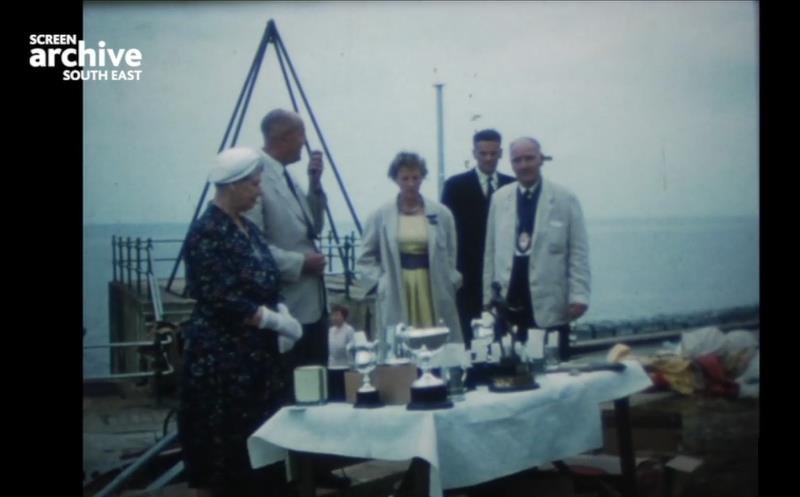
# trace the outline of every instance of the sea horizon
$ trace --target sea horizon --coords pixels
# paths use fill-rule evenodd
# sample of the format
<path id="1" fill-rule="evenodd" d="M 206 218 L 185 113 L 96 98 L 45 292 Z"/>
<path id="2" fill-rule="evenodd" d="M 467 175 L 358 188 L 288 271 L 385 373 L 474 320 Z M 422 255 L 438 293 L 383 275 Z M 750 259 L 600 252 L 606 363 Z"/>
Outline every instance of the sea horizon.
<path id="1" fill-rule="evenodd" d="M 666 218 L 638 217 L 594 219 L 586 222 L 589 239 L 590 264 L 592 276 L 590 308 L 580 322 L 636 319 L 756 306 L 760 306 L 760 225 L 758 216 L 674 217 Z M 83 264 L 85 345 L 108 342 L 108 282 L 113 279 L 111 237 L 117 235 L 124 237 L 174 241 L 156 245 L 155 257 L 175 258 L 189 222 L 167 222 L 163 223 L 107 223 L 86 225 L 84 229 Z M 85 374 L 97 374 L 108 369 L 107 353 L 89 351 L 85 356 Z M 175 262 L 156 262 L 156 274 L 160 279 L 168 276 Z M 355 224 L 336 221 L 340 236 L 355 231 Z M 332 265 L 341 267 L 336 260 Z"/>

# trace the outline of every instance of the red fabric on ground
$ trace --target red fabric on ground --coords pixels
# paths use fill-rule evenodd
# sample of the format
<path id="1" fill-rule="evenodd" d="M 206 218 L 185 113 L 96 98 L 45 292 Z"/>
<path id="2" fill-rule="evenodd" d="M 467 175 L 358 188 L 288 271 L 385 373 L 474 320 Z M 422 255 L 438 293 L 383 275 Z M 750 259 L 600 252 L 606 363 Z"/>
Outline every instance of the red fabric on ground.
<path id="1" fill-rule="evenodd" d="M 726 370 L 720 357 L 715 354 L 709 354 L 695 359 L 695 363 L 701 370 L 705 379 L 705 387 L 703 391 L 707 396 L 731 397 L 729 398 L 737 397 L 739 392 L 739 386 Z"/>

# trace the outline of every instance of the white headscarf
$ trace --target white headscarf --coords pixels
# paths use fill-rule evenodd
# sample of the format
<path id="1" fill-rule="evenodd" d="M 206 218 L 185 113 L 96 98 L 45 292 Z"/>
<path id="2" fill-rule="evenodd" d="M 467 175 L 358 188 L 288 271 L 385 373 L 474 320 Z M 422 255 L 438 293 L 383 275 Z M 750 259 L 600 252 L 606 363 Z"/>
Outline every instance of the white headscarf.
<path id="1" fill-rule="evenodd" d="M 235 147 L 224 150 L 216 158 L 215 165 L 211 168 L 208 179 L 211 182 L 217 185 L 232 183 L 248 176 L 261 164 L 261 155 L 259 151 L 248 147 Z"/>

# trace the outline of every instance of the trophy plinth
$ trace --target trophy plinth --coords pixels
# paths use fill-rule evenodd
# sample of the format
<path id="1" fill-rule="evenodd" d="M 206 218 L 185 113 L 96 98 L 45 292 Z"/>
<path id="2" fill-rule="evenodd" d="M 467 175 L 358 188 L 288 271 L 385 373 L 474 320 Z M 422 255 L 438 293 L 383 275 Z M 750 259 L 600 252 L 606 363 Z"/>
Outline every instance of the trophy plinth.
<path id="1" fill-rule="evenodd" d="M 442 384 L 440 385 L 424 387 L 416 387 L 412 386 L 411 391 L 411 400 L 407 406 L 407 410 L 425 410 L 447 408 L 453 407 L 453 402 L 448 399 L 448 390 L 446 385 Z"/>
<path id="2" fill-rule="evenodd" d="M 356 395 L 356 400 L 353 407 L 360 408 L 374 408 L 381 407 L 385 404 L 380 400 L 379 394 L 377 390 L 363 392 L 359 390 Z"/>
<path id="3" fill-rule="evenodd" d="M 425 328 L 414 328 L 406 327 L 400 333 L 403 339 L 403 346 L 413 354 L 416 364 L 422 370 L 422 375 L 411 384 L 411 401 L 406 407 L 411 410 L 440 409 L 454 406 L 448 399 L 447 384 L 432 374 L 430 362 L 433 356 L 440 352 L 446 343 L 450 331 L 446 326 Z"/>
<path id="4" fill-rule="evenodd" d="M 501 346 L 503 355 L 493 369 L 489 383 L 489 390 L 495 392 L 512 392 L 530 390 L 540 387 L 535 381 L 533 369 L 531 365 L 523 360 L 519 353 L 514 349 L 520 344 L 511 335 L 507 340 L 507 347 Z"/>
<path id="5" fill-rule="evenodd" d="M 530 364 L 521 361 L 518 355 L 502 359 L 497 366 L 489 382 L 489 390 L 495 392 L 511 392 L 532 390 L 540 387 L 535 381 L 535 377 Z"/>

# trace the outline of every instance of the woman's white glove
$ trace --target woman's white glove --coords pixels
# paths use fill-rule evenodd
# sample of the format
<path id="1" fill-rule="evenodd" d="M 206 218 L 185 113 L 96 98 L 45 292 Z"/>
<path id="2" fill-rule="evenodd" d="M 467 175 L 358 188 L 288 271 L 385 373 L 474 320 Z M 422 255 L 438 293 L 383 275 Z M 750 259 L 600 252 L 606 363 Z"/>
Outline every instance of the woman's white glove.
<path id="1" fill-rule="evenodd" d="M 299 332 L 297 338 L 293 338 L 283 335 L 279 335 L 278 339 L 279 353 L 284 354 L 293 348 L 296 342 L 303 335 L 302 326 L 290 313 L 287 306 L 280 302 L 277 307 L 280 314 L 281 315 L 291 320 L 292 322 L 297 323 Z"/>
<path id="2" fill-rule="evenodd" d="M 279 334 L 278 337 L 278 348 L 280 355 L 290 351 L 294 346 L 297 341 Z"/>
<path id="3" fill-rule="evenodd" d="M 264 306 L 260 306 L 261 318 L 259 326 L 260 329 L 272 329 L 288 339 L 295 341 L 301 338 L 303 333 L 301 324 L 290 314 L 287 307 L 283 304 L 279 302 L 278 307 L 278 312 L 273 311 Z"/>

